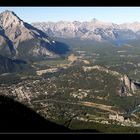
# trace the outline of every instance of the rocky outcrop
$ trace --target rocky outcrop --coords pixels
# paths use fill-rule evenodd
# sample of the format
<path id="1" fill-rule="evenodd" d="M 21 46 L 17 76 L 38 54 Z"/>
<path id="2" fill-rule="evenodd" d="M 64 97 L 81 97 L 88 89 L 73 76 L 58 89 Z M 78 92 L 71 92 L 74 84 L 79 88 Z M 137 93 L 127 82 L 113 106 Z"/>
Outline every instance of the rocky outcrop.
<path id="1" fill-rule="evenodd" d="M 131 88 L 131 81 L 126 74 L 125 76 L 124 74 L 122 81 L 123 79 L 123 82 L 126 87 L 126 89 L 127 87 L 130 92 Z"/>
<path id="2" fill-rule="evenodd" d="M 121 95 L 133 96 L 131 95 L 134 94 L 135 94 L 137 90 L 137 88 L 134 82 L 130 79 L 129 79 L 127 75 L 124 75 L 121 79 Z"/>

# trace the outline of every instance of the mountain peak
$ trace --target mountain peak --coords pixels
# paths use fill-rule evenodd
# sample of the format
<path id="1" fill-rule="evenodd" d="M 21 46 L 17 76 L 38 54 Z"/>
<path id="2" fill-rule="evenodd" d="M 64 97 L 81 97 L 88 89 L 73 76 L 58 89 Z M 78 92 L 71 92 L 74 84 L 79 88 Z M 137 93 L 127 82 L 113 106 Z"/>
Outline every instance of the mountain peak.
<path id="1" fill-rule="evenodd" d="M 14 12 L 9 10 L 5 10 L 5 11 L 0 14 L 4 13 L 7 13 L 14 14 Z"/>
<path id="2" fill-rule="evenodd" d="M 6 28 L 10 25 L 11 26 L 15 24 L 15 25 L 23 23 L 22 22 L 22 20 L 12 11 L 6 10 L 0 14 L 0 25 L 2 28 Z"/>
<path id="3" fill-rule="evenodd" d="M 4 16 L 5 17 L 10 16 L 11 17 L 15 17 L 19 19 L 20 19 L 14 12 L 9 10 L 6 10 L 0 14 L 0 16 Z"/>

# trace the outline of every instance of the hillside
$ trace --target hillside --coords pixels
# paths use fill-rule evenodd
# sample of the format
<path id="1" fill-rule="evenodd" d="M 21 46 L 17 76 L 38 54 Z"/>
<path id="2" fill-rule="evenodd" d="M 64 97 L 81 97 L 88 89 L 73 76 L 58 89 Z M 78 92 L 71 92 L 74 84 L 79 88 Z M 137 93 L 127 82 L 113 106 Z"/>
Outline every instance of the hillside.
<path id="1" fill-rule="evenodd" d="M 13 73 L 19 72 L 23 72 L 28 70 L 32 68 L 24 61 L 20 60 L 13 60 L 11 59 L 0 55 L 0 74 L 5 73 L 11 73 L 15 72 Z"/>

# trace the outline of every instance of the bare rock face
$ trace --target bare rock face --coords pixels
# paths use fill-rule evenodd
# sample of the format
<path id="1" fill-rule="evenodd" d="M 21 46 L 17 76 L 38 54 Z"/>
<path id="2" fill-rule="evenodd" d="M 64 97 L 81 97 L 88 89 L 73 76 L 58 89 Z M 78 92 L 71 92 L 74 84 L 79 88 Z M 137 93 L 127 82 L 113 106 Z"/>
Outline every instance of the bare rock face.
<path id="1" fill-rule="evenodd" d="M 131 82 L 126 74 L 125 76 L 124 74 L 123 80 L 124 84 L 126 87 L 126 89 L 127 87 L 130 92 L 131 88 Z"/>
<path id="2" fill-rule="evenodd" d="M 0 53 L 1 55 L 5 55 L 12 58 L 20 58 L 21 56 L 26 57 L 27 57 L 27 55 L 31 57 L 39 57 L 39 56 L 43 57 L 48 56 L 54 57 L 56 56 L 54 52 L 51 48 L 55 49 L 53 48 L 54 46 L 57 47 L 57 42 L 49 38 L 47 34 L 40 30 L 25 22 L 18 17 L 14 12 L 7 10 L 0 14 Z"/>
<path id="3" fill-rule="evenodd" d="M 4 31 L 5 35 L 12 41 L 15 43 L 15 42 L 19 40 L 21 41 L 25 41 L 25 40 L 33 38 L 33 36 L 30 32 L 30 30 L 25 27 L 25 23 L 13 12 L 7 10 L 7 11 L 4 12 L 0 14 L 0 25 Z"/>
<path id="4" fill-rule="evenodd" d="M 137 88 L 134 82 L 130 79 L 129 79 L 127 75 L 124 75 L 121 79 L 122 82 L 121 87 L 121 94 L 123 94 L 129 96 L 136 93 L 137 89 Z"/>
<path id="5" fill-rule="evenodd" d="M 21 25 L 19 24 L 23 25 L 23 21 L 18 17 L 17 16 L 14 12 L 6 10 L 5 12 L 4 10 L 4 12 L 0 14 L 0 23 L 2 27 L 3 28 L 7 28 L 12 27 L 12 25 L 16 26 L 14 25 Z"/>

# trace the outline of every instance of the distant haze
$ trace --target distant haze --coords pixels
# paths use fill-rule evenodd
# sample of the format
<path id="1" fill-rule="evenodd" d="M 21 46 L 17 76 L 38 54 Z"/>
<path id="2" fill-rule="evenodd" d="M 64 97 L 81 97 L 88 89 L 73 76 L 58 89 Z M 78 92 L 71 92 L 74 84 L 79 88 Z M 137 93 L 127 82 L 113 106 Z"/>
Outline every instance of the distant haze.
<path id="1" fill-rule="evenodd" d="M 129 22 L 129 23 L 136 22 L 140 22 L 140 7 L 0 7 L 0 13 L 4 11 L 5 10 L 10 10 L 15 12 L 20 18 L 29 23 L 36 22 L 43 22 L 54 21 L 52 22 L 61 21 L 90 21 L 94 18 L 95 18 L 101 21 L 107 22 L 111 22 L 119 24 Z"/>

